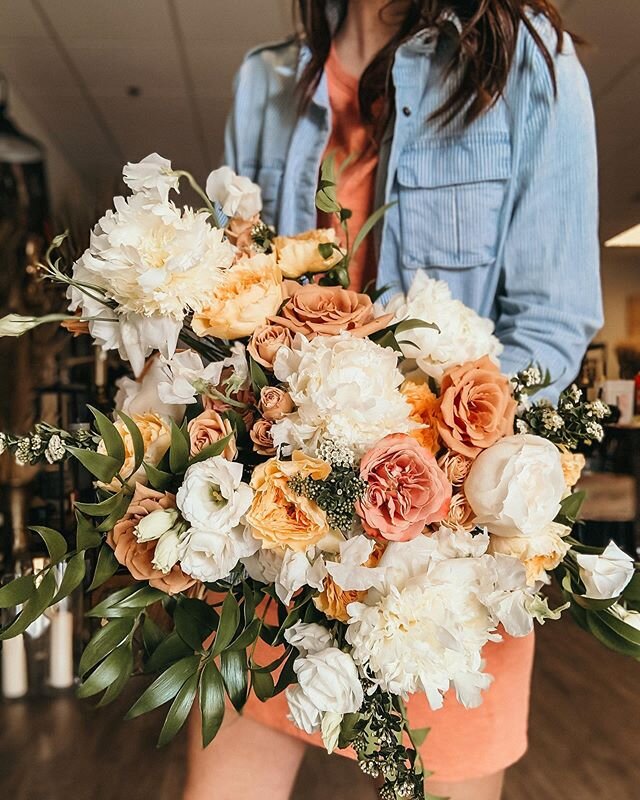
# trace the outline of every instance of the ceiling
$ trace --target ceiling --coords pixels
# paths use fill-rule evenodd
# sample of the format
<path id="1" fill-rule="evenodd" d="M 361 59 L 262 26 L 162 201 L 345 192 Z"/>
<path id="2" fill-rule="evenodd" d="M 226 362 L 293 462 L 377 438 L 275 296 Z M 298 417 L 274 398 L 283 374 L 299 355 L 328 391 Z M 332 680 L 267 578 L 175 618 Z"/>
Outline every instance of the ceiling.
<path id="1" fill-rule="evenodd" d="M 202 178 L 221 158 L 223 125 L 230 101 L 232 78 L 244 52 L 254 44 L 280 38 L 291 30 L 290 0 L 0 0 L 0 68 L 8 77 L 14 92 L 89 187 L 112 187 L 122 164 L 155 150 Z M 581 55 L 590 76 L 598 122 L 601 169 L 602 239 L 640 222 L 640 0 L 566 0 L 560 3 L 570 27 L 590 42 Z"/>

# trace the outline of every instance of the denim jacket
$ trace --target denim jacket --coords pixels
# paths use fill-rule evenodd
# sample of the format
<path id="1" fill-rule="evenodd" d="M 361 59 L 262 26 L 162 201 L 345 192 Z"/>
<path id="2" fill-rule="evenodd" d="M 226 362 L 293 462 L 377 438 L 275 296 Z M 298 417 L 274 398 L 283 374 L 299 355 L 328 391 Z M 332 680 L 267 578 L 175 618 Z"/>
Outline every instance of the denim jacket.
<path id="1" fill-rule="evenodd" d="M 467 128 L 459 118 L 445 127 L 428 119 L 450 94 L 456 74 L 448 74 L 451 40 L 426 29 L 398 48 L 392 71 L 396 104 L 395 115 L 380 148 L 375 206 L 396 201 L 377 228 L 378 284 L 407 290 L 417 269 L 448 283 L 455 297 L 496 322 L 496 333 L 506 347 L 500 361 L 504 372 L 514 372 L 534 362 L 551 371 L 557 390 L 575 378 L 587 344 L 602 324 L 598 236 L 597 167 L 593 113 L 588 84 L 569 36 L 565 36 L 561 54 L 554 55 L 557 97 L 547 67 L 530 34 L 522 26 L 511 73 L 503 97 Z M 295 86 L 308 54 L 306 48 L 290 40 L 249 52 L 236 77 L 234 102 L 225 135 L 225 162 L 262 186 L 265 220 L 287 236 L 316 226 L 315 194 L 320 164 L 332 126 L 325 75 L 305 113 L 299 114 Z M 543 17 L 532 20 L 553 55 L 556 47 L 555 35 Z"/>

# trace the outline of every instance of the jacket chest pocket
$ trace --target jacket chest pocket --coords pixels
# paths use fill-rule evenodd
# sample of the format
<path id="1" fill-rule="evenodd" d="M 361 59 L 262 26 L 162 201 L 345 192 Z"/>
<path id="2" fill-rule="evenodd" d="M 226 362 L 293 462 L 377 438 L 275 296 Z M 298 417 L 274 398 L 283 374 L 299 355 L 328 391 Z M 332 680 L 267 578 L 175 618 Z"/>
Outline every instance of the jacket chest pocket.
<path id="1" fill-rule="evenodd" d="M 400 156 L 397 172 L 403 264 L 408 269 L 433 268 L 469 268 L 492 264 L 496 258 L 500 229 L 501 213 L 511 172 L 511 148 L 508 133 L 484 133 L 462 138 L 425 139 L 404 150 Z"/>
<path id="2" fill-rule="evenodd" d="M 277 215 L 279 207 L 280 191 L 283 173 L 283 169 L 278 166 L 263 166 L 251 161 L 242 163 L 240 173 L 249 177 L 260 186 L 263 208 L 261 214 L 263 220 L 270 225 L 277 225 Z"/>

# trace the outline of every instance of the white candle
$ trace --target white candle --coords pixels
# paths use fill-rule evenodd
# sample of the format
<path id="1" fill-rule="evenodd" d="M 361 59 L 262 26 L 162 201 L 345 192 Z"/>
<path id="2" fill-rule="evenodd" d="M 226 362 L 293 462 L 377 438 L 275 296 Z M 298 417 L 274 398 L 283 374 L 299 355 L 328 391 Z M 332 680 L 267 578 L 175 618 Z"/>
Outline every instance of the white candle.
<path id="1" fill-rule="evenodd" d="M 71 611 L 59 609 L 51 618 L 50 639 L 50 663 L 49 682 L 52 687 L 60 689 L 68 688 L 72 686 L 74 679 L 73 652 L 73 615 Z"/>
<path id="2" fill-rule="evenodd" d="M 12 699 L 22 698 L 26 695 L 28 688 L 27 659 L 23 633 L 13 638 L 5 640 L 2 644 L 2 693 L 5 698 Z"/>

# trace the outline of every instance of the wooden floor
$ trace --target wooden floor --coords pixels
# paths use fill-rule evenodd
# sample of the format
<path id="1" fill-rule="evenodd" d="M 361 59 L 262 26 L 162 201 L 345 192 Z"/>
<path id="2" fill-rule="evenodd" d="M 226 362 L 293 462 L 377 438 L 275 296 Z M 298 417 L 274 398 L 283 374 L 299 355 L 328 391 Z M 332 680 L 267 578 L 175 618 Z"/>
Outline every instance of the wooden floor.
<path id="1" fill-rule="evenodd" d="M 504 800 L 640 800 L 640 664 L 609 653 L 566 619 L 539 629 L 529 753 L 508 775 Z M 159 728 L 157 715 L 121 724 L 126 703 L 96 712 L 70 698 L 59 698 L 54 701 L 0 704 L 0 798 L 10 800 L 180 800 L 185 748 L 183 737 L 161 752 L 153 747 Z M 371 800 L 376 796 L 368 782 L 351 761 L 314 750 L 308 754 L 296 785 L 295 800 Z"/>

